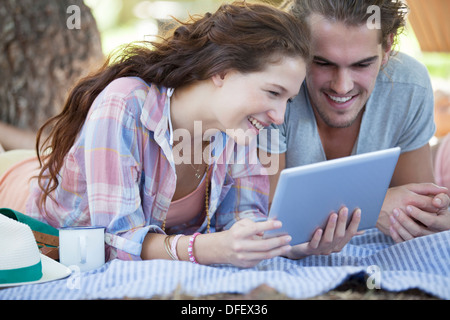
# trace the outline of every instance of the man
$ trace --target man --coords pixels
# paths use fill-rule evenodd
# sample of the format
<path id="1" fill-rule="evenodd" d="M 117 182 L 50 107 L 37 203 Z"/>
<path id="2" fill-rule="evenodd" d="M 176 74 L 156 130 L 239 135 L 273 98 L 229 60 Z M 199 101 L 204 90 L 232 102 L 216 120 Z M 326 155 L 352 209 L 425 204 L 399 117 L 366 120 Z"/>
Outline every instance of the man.
<path id="1" fill-rule="evenodd" d="M 309 23 L 312 34 L 312 60 L 308 66 L 306 78 L 299 94 L 287 107 L 284 125 L 272 127 L 281 135 L 279 146 L 270 145 L 261 139 L 260 144 L 261 149 L 270 153 L 280 153 L 278 174 L 271 176 L 272 197 L 281 169 L 399 146 L 403 149 L 376 227 L 398 242 L 411 239 L 415 237 L 450 229 L 450 219 L 448 190 L 434 185 L 434 181 L 430 147 L 428 142 L 435 132 L 433 112 L 434 106 L 433 94 L 427 70 L 411 57 L 401 53 L 394 54 L 392 49 L 398 35 L 405 24 L 407 6 L 400 1 L 384 0 L 292 0 L 283 4 L 283 8 Z"/>

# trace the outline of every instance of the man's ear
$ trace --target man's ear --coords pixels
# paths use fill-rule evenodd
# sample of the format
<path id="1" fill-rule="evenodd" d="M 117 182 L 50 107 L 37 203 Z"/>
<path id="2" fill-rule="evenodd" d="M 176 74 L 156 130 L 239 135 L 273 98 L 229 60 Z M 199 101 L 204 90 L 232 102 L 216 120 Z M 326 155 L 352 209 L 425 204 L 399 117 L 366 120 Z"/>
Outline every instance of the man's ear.
<path id="1" fill-rule="evenodd" d="M 394 39 L 394 35 L 392 32 L 388 37 L 386 45 L 383 49 L 383 56 L 382 65 L 384 65 L 388 62 L 392 51 Z"/>

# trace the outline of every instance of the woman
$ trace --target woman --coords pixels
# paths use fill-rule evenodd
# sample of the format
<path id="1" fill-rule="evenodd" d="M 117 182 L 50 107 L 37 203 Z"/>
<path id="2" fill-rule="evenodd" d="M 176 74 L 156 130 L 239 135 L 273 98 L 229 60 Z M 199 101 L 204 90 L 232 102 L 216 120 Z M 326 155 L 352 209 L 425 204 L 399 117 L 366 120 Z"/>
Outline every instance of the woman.
<path id="1" fill-rule="evenodd" d="M 27 205 L 27 213 L 56 227 L 96 225 L 105 226 L 109 259 L 179 259 L 203 264 L 226 263 L 248 268 L 265 259 L 281 255 L 297 258 L 341 247 L 354 234 L 359 221 L 354 221 L 346 232 L 343 221 L 336 225 L 335 216 L 321 239 L 321 233 L 310 243 L 300 247 L 290 248 L 288 235 L 266 240 L 260 236 L 267 230 L 280 227 L 277 221 L 254 222 L 267 214 L 268 180 L 261 165 L 252 159 L 256 149 L 254 138 L 264 126 L 282 122 L 287 101 L 297 94 L 305 75 L 305 60 L 309 58 L 308 44 L 309 33 L 305 25 L 285 13 L 266 5 L 237 3 L 221 6 L 216 12 L 180 25 L 168 39 L 152 44 L 155 48 L 140 45 L 128 47 L 120 58 L 79 83 L 70 94 L 62 113 L 49 121 L 39 134 L 52 125 L 52 131 L 40 151 L 42 164 L 37 185 L 33 187 Z"/>

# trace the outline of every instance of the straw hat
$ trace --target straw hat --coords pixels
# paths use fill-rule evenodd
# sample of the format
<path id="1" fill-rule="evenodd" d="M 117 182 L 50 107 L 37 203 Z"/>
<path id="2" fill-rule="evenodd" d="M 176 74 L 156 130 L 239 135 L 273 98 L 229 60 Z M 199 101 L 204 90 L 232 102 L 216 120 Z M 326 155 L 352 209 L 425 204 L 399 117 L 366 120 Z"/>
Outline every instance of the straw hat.
<path id="1" fill-rule="evenodd" d="M 23 223 L 19 222 L 0 214 L 0 287 L 8 287 L 26 284 L 33 284 L 62 279 L 71 275 L 71 270 L 63 265 L 48 257 L 40 254 L 35 238 L 30 227 Z"/>

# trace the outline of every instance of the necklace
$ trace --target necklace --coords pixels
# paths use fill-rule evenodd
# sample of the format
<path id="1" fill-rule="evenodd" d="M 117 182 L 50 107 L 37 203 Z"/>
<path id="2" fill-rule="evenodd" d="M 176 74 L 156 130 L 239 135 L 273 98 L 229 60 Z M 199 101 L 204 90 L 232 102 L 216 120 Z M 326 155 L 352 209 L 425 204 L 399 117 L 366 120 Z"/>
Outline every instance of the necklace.
<path id="1" fill-rule="evenodd" d="M 194 167 L 192 163 L 190 163 L 190 165 L 195 172 L 194 175 L 197 179 L 199 179 L 204 175 L 201 172 L 201 170 L 203 166 L 201 163 L 200 166 L 198 168 Z"/>
<path id="2" fill-rule="evenodd" d="M 198 165 L 198 167 L 195 167 L 191 162 L 189 163 L 192 168 L 195 172 L 194 175 L 197 179 L 201 179 L 202 178 L 204 174 L 203 170 L 201 170 L 203 167 L 203 162 Z M 202 152 L 204 151 L 208 144 L 208 142 L 203 142 L 202 145 Z M 208 170 L 208 166 L 207 165 L 206 170 Z"/>
<path id="3" fill-rule="evenodd" d="M 205 171 L 203 170 L 204 166 L 203 160 L 200 164 L 199 163 L 197 167 L 192 164 L 192 161 L 189 161 L 189 164 L 194 171 L 194 175 L 196 179 L 201 179 L 203 176 Z M 206 147 L 207 147 L 209 142 L 206 142 L 206 141 L 202 143 L 202 151 L 203 153 Z M 184 153 L 182 149 L 180 150 L 179 151 L 179 156 L 183 157 Z"/>
<path id="4" fill-rule="evenodd" d="M 205 176 L 206 182 L 205 201 L 205 209 L 207 221 L 207 233 L 210 233 L 210 224 L 209 205 L 209 197 L 210 173 L 210 167 L 211 166 L 207 165 L 206 172 L 206 178 Z M 165 218 L 162 225 L 162 229 L 165 233 L 166 218 Z M 197 172 L 199 171 L 198 169 Z"/>

